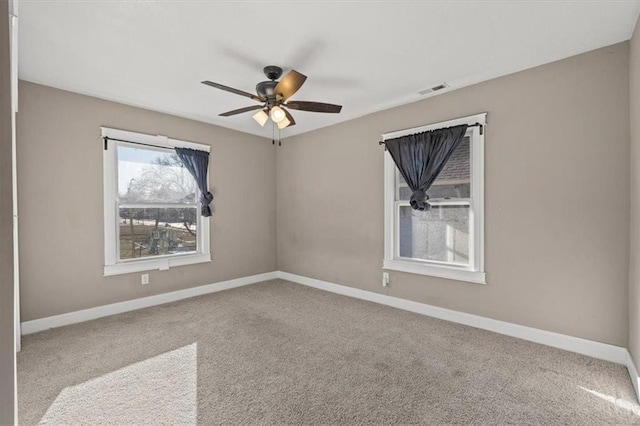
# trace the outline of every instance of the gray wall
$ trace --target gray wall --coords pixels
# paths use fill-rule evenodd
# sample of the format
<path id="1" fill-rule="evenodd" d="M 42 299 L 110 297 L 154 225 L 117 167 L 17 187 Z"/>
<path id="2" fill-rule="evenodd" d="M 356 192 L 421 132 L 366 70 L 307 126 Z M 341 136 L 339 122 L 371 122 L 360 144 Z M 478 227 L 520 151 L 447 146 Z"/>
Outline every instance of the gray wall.
<path id="1" fill-rule="evenodd" d="M 627 290 L 629 258 L 629 42 L 618 44 L 497 79 L 295 137 L 285 139 L 277 157 L 277 180 L 278 268 L 283 271 L 510 322 L 622 346 L 627 344 L 628 316 Z M 391 273 L 391 285 L 384 289 L 381 284 L 383 249 L 383 150 L 377 143 L 382 133 L 451 119 L 487 111 L 489 124 L 486 130 L 486 266 L 488 285 L 481 285 L 396 272 Z"/>
<path id="2" fill-rule="evenodd" d="M 631 211 L 630 256 L 629 305 L 629 348 L 636 366 L 639 367 L 640 357 L 640 18 L 636 25 L 633 37 L 630 43 L 630 101 L 631 147 Z"/>
<path id="3" fill-rule="evenodd" d="M 18 139 L 18 179 L 20 227 L 21 285 L 21 314 L 24 321 L 181 289 L 272 271 L 276 270 L 275 187 L 275 148 L 269 140 L 206 124 L 72 93 L 22 81 L 19 88 Z M 102 142 L 100 136 L 100 125 L 116 128 L 171 137 L 211 145 L 210 176 L 211 191 L 215 196 L 211 221 L 211 247 L 213 262 L 173 268 L 167 271 L 150 271 L 150 285 L 141 286 L 139 273 L 108 277 L 103 277 L 104 252 L 103 237 Z"/>
<path id="4" fill-rule="evenodd" d="M 12 196 L 12 133 L 11 110 L 10 53 L 10 29 L 8 19 L 9 8 L 7 0 L 0 0 L 0 201 L 0 258 L 0 425 L 9 425 L 14 423 L 14 393 L 15 373 L 14 328 L 13 255 L 13 225 Z"/>
<path id="5" fill-rule="evenodd" d="M 626 345 L 628 334 L 627 272 L 629 268 L 629 43 L 623 43 L 284 140 L 277 152 L 268 140 L 209 125 L 21 81 L 18 121 L 21 254 L 30 261 L 21 266 L 22 321 L 280 269 L 285 271 L 412 300 L 617 345 Z M 486 286 L 392 271 L 390 287 L 380 287 L 383 254 L 383 149 L 377 145 L 381 133 L 478 113 L 489 112 L 486 139 Z M 141 287 L 139 274 L 102 278 L 102 154 L 99 129 L 101 125 L 212 144 L 210 178 L 215 196 L 212 223 L 212 263 L 151 272 L 151 285 Z M 632 55 L 637 70 L 637 30 Z"/>

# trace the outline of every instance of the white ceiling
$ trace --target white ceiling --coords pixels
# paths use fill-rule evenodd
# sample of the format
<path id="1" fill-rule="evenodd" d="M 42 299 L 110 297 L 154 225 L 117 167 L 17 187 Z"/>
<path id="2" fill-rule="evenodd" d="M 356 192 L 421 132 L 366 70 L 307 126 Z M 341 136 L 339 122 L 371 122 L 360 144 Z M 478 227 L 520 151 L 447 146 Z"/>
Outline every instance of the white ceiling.
<path id="1" fill-rule="evenodd" d="M 297 124 L 283 131 L 282 138 L 424 98 L 416 92 L 446 81 L 454 89 L 629 39 L 640 11 L 640 1 L 369 1 L 179 1 L 105 1 L 21 0 L 19 6 L 19 76 L 25 80 L 202 121 L 271 138 L 271 126 L 259 127 L 248 113 L 228 118 L 216 116 L 221 112 L 251 105 L 254 101 L 199 84 L 206 79 L 254 93 L 255 84 L 265 79 L 261 67 L 272 63 L 288 70 L 293 68 L 309 77 L 303 87 L 292 99 L 343 104 L 341 115 L 293 111 Z"/>

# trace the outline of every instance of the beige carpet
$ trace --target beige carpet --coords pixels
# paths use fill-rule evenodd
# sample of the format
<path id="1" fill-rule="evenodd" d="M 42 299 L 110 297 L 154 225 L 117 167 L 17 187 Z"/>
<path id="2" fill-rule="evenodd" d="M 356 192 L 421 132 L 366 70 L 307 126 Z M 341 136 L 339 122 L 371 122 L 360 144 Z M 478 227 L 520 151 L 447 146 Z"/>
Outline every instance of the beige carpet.
<path id="1" fill-rule="evenodd" d="M 492 333 L 276 280 L 26 336 L 18 358 L 19 424 L 118 425 L 203 424 L 581 424 L 640 424 L 640 412 L 625 367 Z"/>

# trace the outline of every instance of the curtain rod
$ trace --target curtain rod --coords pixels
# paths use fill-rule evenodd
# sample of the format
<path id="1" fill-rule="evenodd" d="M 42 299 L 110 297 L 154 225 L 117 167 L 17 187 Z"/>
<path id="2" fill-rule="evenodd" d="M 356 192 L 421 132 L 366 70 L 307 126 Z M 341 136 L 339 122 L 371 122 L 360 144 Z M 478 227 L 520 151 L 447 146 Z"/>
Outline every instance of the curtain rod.
<path id="1" fill-rule="evenodd" d="M 160 148 L 169 149 L 167 148 L 162 146 L 131 141 L 114 138 L 111 138 L 107 136 L 103 136 L 104 144 L 104 150 L 107 150 L 107 145 L 109 140 L 122 142 L 139 145 L 147 146 L 156 148 Z"/>
<path id="2" fill-rule="evenodd" d="M 477 123 L 467 125 L 467 127 L 480 127 L 480 134 L 483 134 L 483 130 L 484 124 L 482 124 L 478 122 L 475 122 Z M 379 145 L 383 145 L 387 142 L 383 141 L 379 141 Z M 438 129 L 433 129 L 436 130 L 440 130 Z"/>

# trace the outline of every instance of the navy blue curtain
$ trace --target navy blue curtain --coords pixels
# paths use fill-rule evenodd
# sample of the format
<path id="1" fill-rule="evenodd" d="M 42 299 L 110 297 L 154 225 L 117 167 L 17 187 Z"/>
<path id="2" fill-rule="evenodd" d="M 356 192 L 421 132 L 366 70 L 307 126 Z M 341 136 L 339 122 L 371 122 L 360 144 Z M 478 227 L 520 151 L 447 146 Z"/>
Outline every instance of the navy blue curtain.
<path id="1" fill-rule="evenodd" d="M 175 151 L 185 168 L 188 170 L 195 180 L 200 192 L 201 214 L 206 217 L 211 216 L 211 210 L 209 205 L 213 199 L 213 195 L 209 192 L 207 184 L 207 177 L 209 158 L 209 153 L 205 151 L 197 150 L 186 148 L 175 148 Z"/>
<path id="2" fill-rule="evenodd" d="M 425 211 L 430 209 L 427 192 L 446 164 L 464 137 L 468 126 L 466 124 L 458 126 L 409 135 L 385 141 L 386 147 L 409 187 L 413 192 L 410 198 L 410 205 L 415 210 Z"/>

